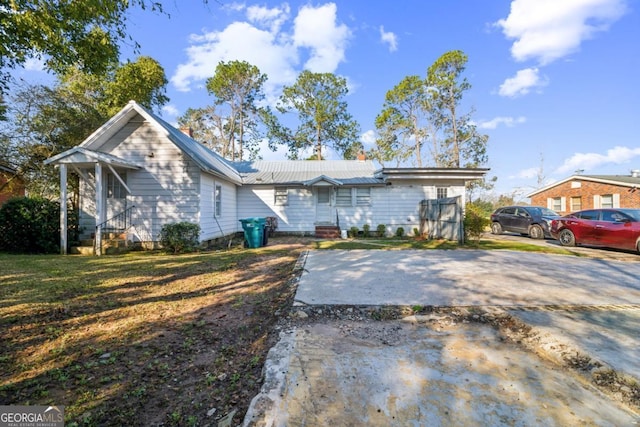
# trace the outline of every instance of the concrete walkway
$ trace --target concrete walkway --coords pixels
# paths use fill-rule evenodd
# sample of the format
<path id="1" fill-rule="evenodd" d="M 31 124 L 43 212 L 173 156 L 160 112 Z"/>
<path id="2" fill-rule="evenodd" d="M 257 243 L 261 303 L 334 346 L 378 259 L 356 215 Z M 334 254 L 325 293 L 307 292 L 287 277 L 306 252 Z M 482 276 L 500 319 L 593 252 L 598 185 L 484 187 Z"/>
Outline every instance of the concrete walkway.
<path id="1" fill-rule="evenodd" d="M 504 342 L 493 327 L 479 323 L 464 324 L 445 319 L 418 322 L 414 320 L 378 322 L 338 321 L 312 322 L 303 327 L 282 332 L 279 344 L 271 350 L 265 367 L 266 379 L 261 393 L 254 399 L 245 418 L 246 426 L 319 426 L 330 425 L 361 426 L 464 426 L 593 425 L 600 426 L 639 425 L 640 416 L 597 391 L 581 377 L 513 344 Z M 295 298 L 299 310 L 328 305 L 367 306 L 462 306 L 501 307 L 548 336 L 544 342 L 564 342 L 633 377 L 640 378 L 638 323 L 640 316 L 640 263 L 609 261 L 507 251 L 313 251 L 308 254 Z"/>

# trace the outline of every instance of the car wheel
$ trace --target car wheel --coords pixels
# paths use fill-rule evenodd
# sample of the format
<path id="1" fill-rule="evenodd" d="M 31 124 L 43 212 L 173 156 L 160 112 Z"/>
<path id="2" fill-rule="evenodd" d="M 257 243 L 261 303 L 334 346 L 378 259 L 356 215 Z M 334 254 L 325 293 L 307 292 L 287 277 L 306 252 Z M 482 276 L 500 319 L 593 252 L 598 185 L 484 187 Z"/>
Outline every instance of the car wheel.
<path id="1" fill-rule="evenodd" d="M 535 224 L 530 227 L 529 232 L 529 236 L 534 239 L 543 239 L 544 237 L 544 232 L 541 226 L 536 224 Z"/>
<path id="2" fill-rule="evenodd" d="M 575 246 L 576 244 L 575 237 L 573 233 L 569 230 L 568 229 L 564 229 L 559 233 L 558 238 L 559 241 L 562 246 Z"/>
<path id="3" fill-rule="evenodd" d="M 491 225 L 491 230 L 492 234 L 497 235 L 501 234 L 502 232 L 502 228 L 499 222 L 493 222 Z"/>

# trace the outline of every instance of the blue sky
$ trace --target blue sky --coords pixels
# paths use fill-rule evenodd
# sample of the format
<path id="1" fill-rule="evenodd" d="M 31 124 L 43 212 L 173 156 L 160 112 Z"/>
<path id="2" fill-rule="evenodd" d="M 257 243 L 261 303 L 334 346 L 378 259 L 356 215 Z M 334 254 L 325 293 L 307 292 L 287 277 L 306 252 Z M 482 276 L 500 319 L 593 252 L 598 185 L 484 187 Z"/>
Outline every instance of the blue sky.
<path id="1" fill-rule="evenodd" d="M 369 146 L 375 137 L 374 119 L 381 110 L 385 94 L 407 75 L 425 75 L 428 67 L 445 52 L 459 48 L 470 57 L 464 75 L 473 87 L 464 97 L 463 112 L 474 109 L 473 119 L 482 132 L 489 135 L 489 176 L 497 176 L 496 193 L 523 195 L 534 189 L 541 174 L 546 184 L 565 178 L 581 168 L 585 174 L 628 174 L 631 169 L 640 169 L 640 139 L 635 125 L 640 119 L 640 4 L 635 0 L 494 0 L 486 2 L 471 0 L 374 2 L 370 1 L 232 3 L 221 1 L 182 0 L 163 3 L 170 17 L 139 11 L 132 12 L 128 25 L 129 34 L 142 45 L 139 54 L 151 56 L 160 62 L 170 80 L 167 93 L 171 100 L 161 113 L 171 123 L 189 107 L 200 107 L 213 103 L 203 86 L 219 61 L 245 60 L 258 66 L 269 78 L 266 89 L 269 99 L 275 100 L 283 85 L 292 84 L 303 69 L 339 74 L 348 80 L 351 92 L 346 99 L 351 113 L 361 125 L 364 146 Z M 284 159 L 284 154 L 262 150 L 264 159 Z M 136 57 L 125 47 L 123 59 Z"/>

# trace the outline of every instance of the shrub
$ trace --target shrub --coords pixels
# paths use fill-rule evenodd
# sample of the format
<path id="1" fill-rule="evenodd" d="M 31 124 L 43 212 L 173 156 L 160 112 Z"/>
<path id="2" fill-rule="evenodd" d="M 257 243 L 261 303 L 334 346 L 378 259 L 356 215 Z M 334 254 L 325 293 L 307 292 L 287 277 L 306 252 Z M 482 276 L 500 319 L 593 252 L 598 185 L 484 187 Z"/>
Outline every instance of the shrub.
<path id="1" fill-rule="evenodd" d="M 405 232 L 404 228 L 402 227 L 398 227 L 396 231 L 396 236 L 401 238 L 402 237 L 404 236 Z"/>
<path id="2" fill-rule="evenodd" d="M 8 200 L 0 209 L 0 250 L 18 253 L 54 253 L 59 251 L 60 231 L 59 227 L 60 219 L 60 208 L 59 203 L 39 198 L 19 197 Z"/>
<path id="3" fill-rule="evenodd" d="M 167 251 L 176 254 L 178 253 L 194 251 L 198 248 L 199 243 L 200 225 L 188 222 L 167 224 L 162 227 L 160 235 L 160 243 Z"/>
<path id="4" fill-rule="evenodd" d="M 463 223 L 465 239 L 469 240 L 477 244 L 486 227 L 489 225 L 489 220 L 478 206 L 472 203 L 468 203 L 465 208 L 465 215 Z"/>
<path id="5" fill-rule="evenodd" d="M 363 227 L 363 236 L 366 237 L 370 237 L 370 225 L 368 224 L 364 224 Z"/>
<path id="6" fill-rule="evenodd" d="M 376 230 L 378 238 L 379 237 L 384 237 L 386 233 L 386 225 L 382 224 L 379 224 Z"/>
<path id="7" fill-rule="evenodd" d="M 357 226 L 352 226 L 350 229 L 350 236 L 354 238 L 358 236 L 358 234 L 359 230 Z"/>
<path id="8" fill-rule="evenodd" d="M 413 233 L 415 237 L 420 237 L 420 232 L 418 228 L 414 227 L 413 229 Z"/>

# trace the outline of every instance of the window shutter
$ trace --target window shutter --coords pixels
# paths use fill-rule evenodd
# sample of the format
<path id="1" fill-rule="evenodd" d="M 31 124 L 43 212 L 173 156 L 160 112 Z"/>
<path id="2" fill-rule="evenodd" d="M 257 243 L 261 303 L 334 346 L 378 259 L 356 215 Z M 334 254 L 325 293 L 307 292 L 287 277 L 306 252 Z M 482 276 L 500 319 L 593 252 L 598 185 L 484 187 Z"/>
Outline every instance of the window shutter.
<path id="1" fill-rule="evenodd" d="M 598 195 L 594 195 L 593 202 L 593 207 L 596 208 L 596 209 L 601 207 L 600 196 Z"/>
<path id="2" fill-rule="evenodd" d="M 566 197 L 561 197 L 561 210 L 562 212 L 566 212 L 567 211 L 566 206 Z"/>
<path id="3" fill-rule="evenodd" d="M 547 198 L 547 208 L 549 209 L 553 209 L 553 199 L 551 198 Z"/>
<path id="4" fill-rule="evenodd" d="M 620 194 L 613 194 L 613 208 L 620 208 Z"/>

